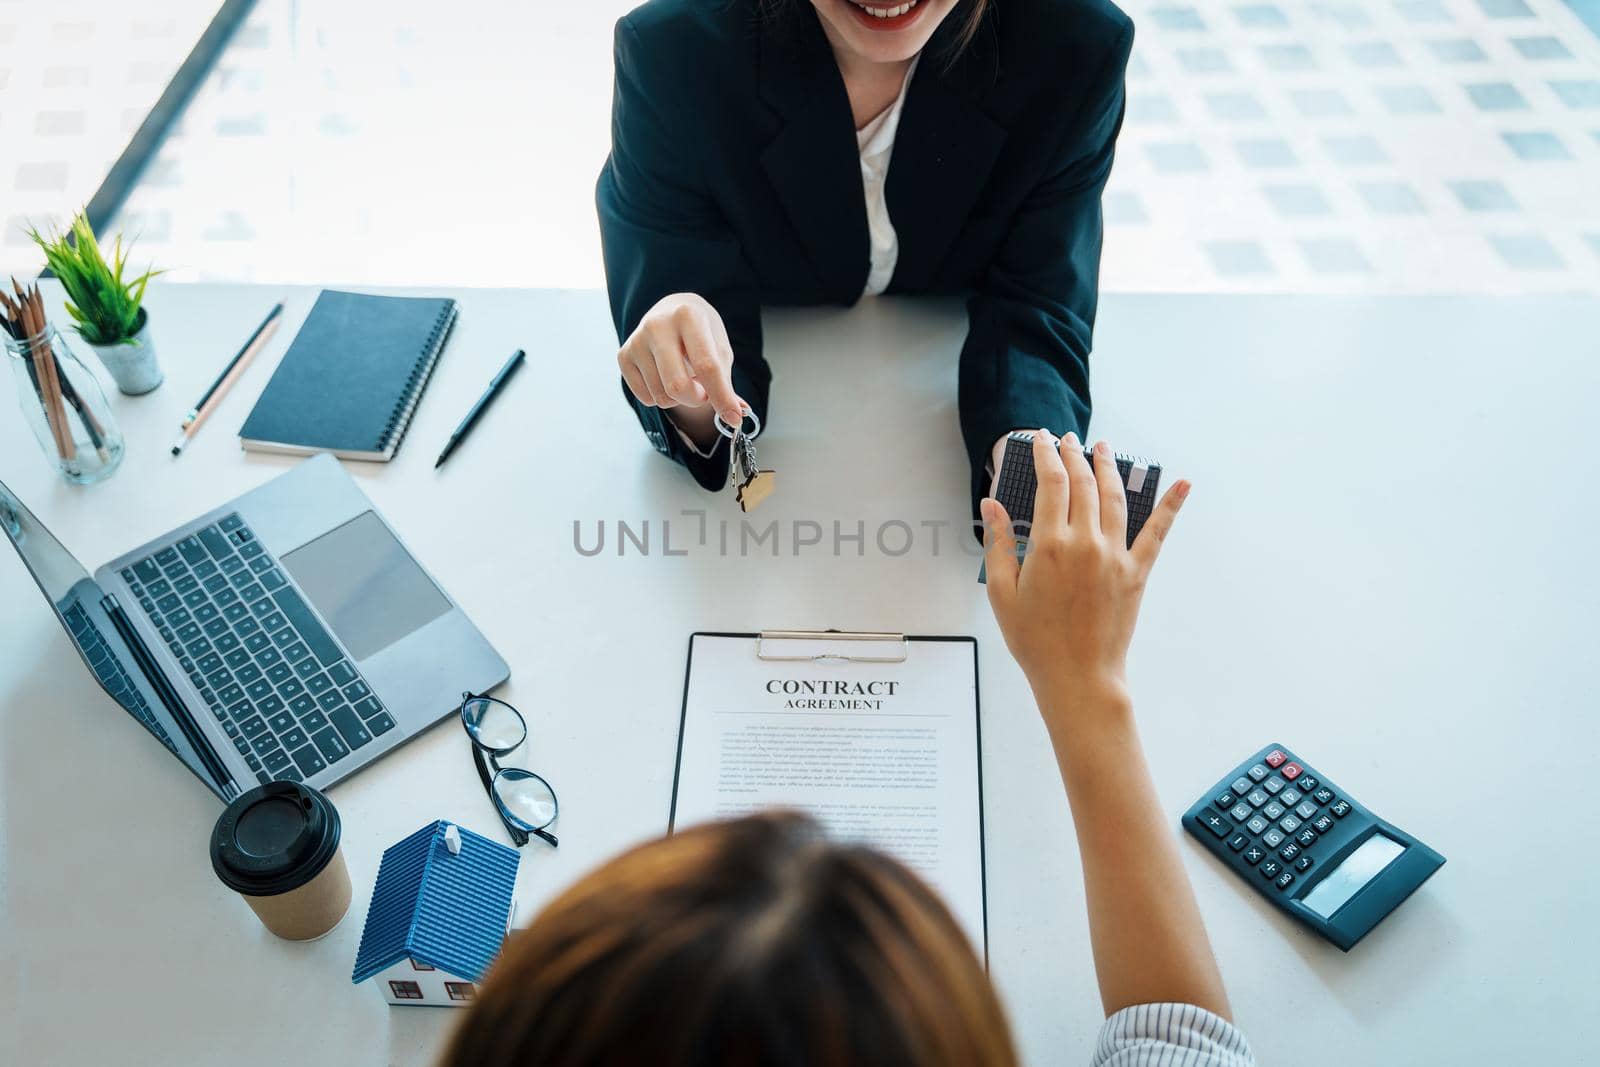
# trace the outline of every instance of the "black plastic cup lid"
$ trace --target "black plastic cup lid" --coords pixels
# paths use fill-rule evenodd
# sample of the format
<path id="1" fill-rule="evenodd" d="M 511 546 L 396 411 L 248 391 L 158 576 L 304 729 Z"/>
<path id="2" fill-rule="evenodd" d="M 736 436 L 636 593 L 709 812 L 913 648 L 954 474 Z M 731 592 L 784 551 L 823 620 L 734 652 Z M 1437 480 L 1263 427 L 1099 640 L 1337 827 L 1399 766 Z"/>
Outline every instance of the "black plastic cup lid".
<path id="1" fill-rule="evenodd" d="M 337 852 L 341 825 L 337 811 L 322 793 L 298 783 L 279 781 L 257 787 L 234 799 L 219 819 L 212 834 L 210 852 L 214 870 L 221 881 L 239 893 L 255 896 L 277 895 L 299 887 L 317 876 Z"/>

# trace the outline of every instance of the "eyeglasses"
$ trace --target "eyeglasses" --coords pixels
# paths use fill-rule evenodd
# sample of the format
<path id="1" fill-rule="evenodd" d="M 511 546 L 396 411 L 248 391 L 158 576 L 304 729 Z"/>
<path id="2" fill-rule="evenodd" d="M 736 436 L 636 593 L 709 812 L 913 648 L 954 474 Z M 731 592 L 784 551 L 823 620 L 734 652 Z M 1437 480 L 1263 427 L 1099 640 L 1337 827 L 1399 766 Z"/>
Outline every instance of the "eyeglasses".
<path id="1" fill-rule="evenodd" d="M 494 698 L 464 693 L 459 711 L 462 725 L 473 744 L 474 761 L 480 778 L 513 841 L 519 848 L 528 843 L 531 834 L 555 847 L 559 840 L 546 829 L 558 815 L 558 803 L 554 791 L 547 781 L 532 771 L 515 767 L 503 767 L 499 761 L 524 743 L 527 737 L 527 725 L 521 714 L 510 704 Z"/>

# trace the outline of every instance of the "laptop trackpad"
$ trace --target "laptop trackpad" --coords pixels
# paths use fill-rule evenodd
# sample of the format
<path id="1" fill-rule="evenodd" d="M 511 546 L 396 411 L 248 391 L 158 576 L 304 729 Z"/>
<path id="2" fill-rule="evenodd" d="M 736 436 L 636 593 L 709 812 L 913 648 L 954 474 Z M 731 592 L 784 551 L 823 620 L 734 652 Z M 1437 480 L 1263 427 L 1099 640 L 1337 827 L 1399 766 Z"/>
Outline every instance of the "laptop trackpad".
<path id="1" fill-rule="evenodd" d="M 450 610 L 449 601 L 397 541 L 382 520 L 370 510 L 281 557 L 281 561 L 354 658 L 364 660 Z"/>

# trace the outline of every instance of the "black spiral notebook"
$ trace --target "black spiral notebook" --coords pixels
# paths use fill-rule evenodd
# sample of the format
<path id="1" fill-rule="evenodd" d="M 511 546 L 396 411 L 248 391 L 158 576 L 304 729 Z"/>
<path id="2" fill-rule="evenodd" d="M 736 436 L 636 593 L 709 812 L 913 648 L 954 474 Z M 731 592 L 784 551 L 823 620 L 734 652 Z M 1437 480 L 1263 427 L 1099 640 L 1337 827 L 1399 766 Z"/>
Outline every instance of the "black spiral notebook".
<path id="1" fill-rule="evenodd" d="M 243 447 L 248 450 L 302 454 L 329 452 L 346 459 L 388 461 L 397 451 L 458 313 L 452 299 L 382 296 L 323 290 L 239 433 Z"/>

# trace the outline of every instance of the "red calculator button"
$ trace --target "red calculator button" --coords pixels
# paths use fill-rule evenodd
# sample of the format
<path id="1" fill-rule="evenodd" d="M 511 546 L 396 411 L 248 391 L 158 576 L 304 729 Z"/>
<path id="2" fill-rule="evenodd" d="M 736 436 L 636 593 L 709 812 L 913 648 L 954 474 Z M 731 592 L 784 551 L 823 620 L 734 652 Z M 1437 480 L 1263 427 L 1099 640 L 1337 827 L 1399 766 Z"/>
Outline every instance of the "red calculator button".
<path id="1" fill-rule="evenodd" d="M 1303 768 L 1295 762 L 1289 762 L 1282 767 L 1280 772 L 1285 779 L 1292 781 L 1303 773 Z"/>
<path id="2" fill-rule="evenodd" d="M 1288 758 L 1285 753 L 1277 749 L 1275 749 L 1264 757 L 1264 761 L 1273 769 L 1277 769 L 1286 762 Z"/>

